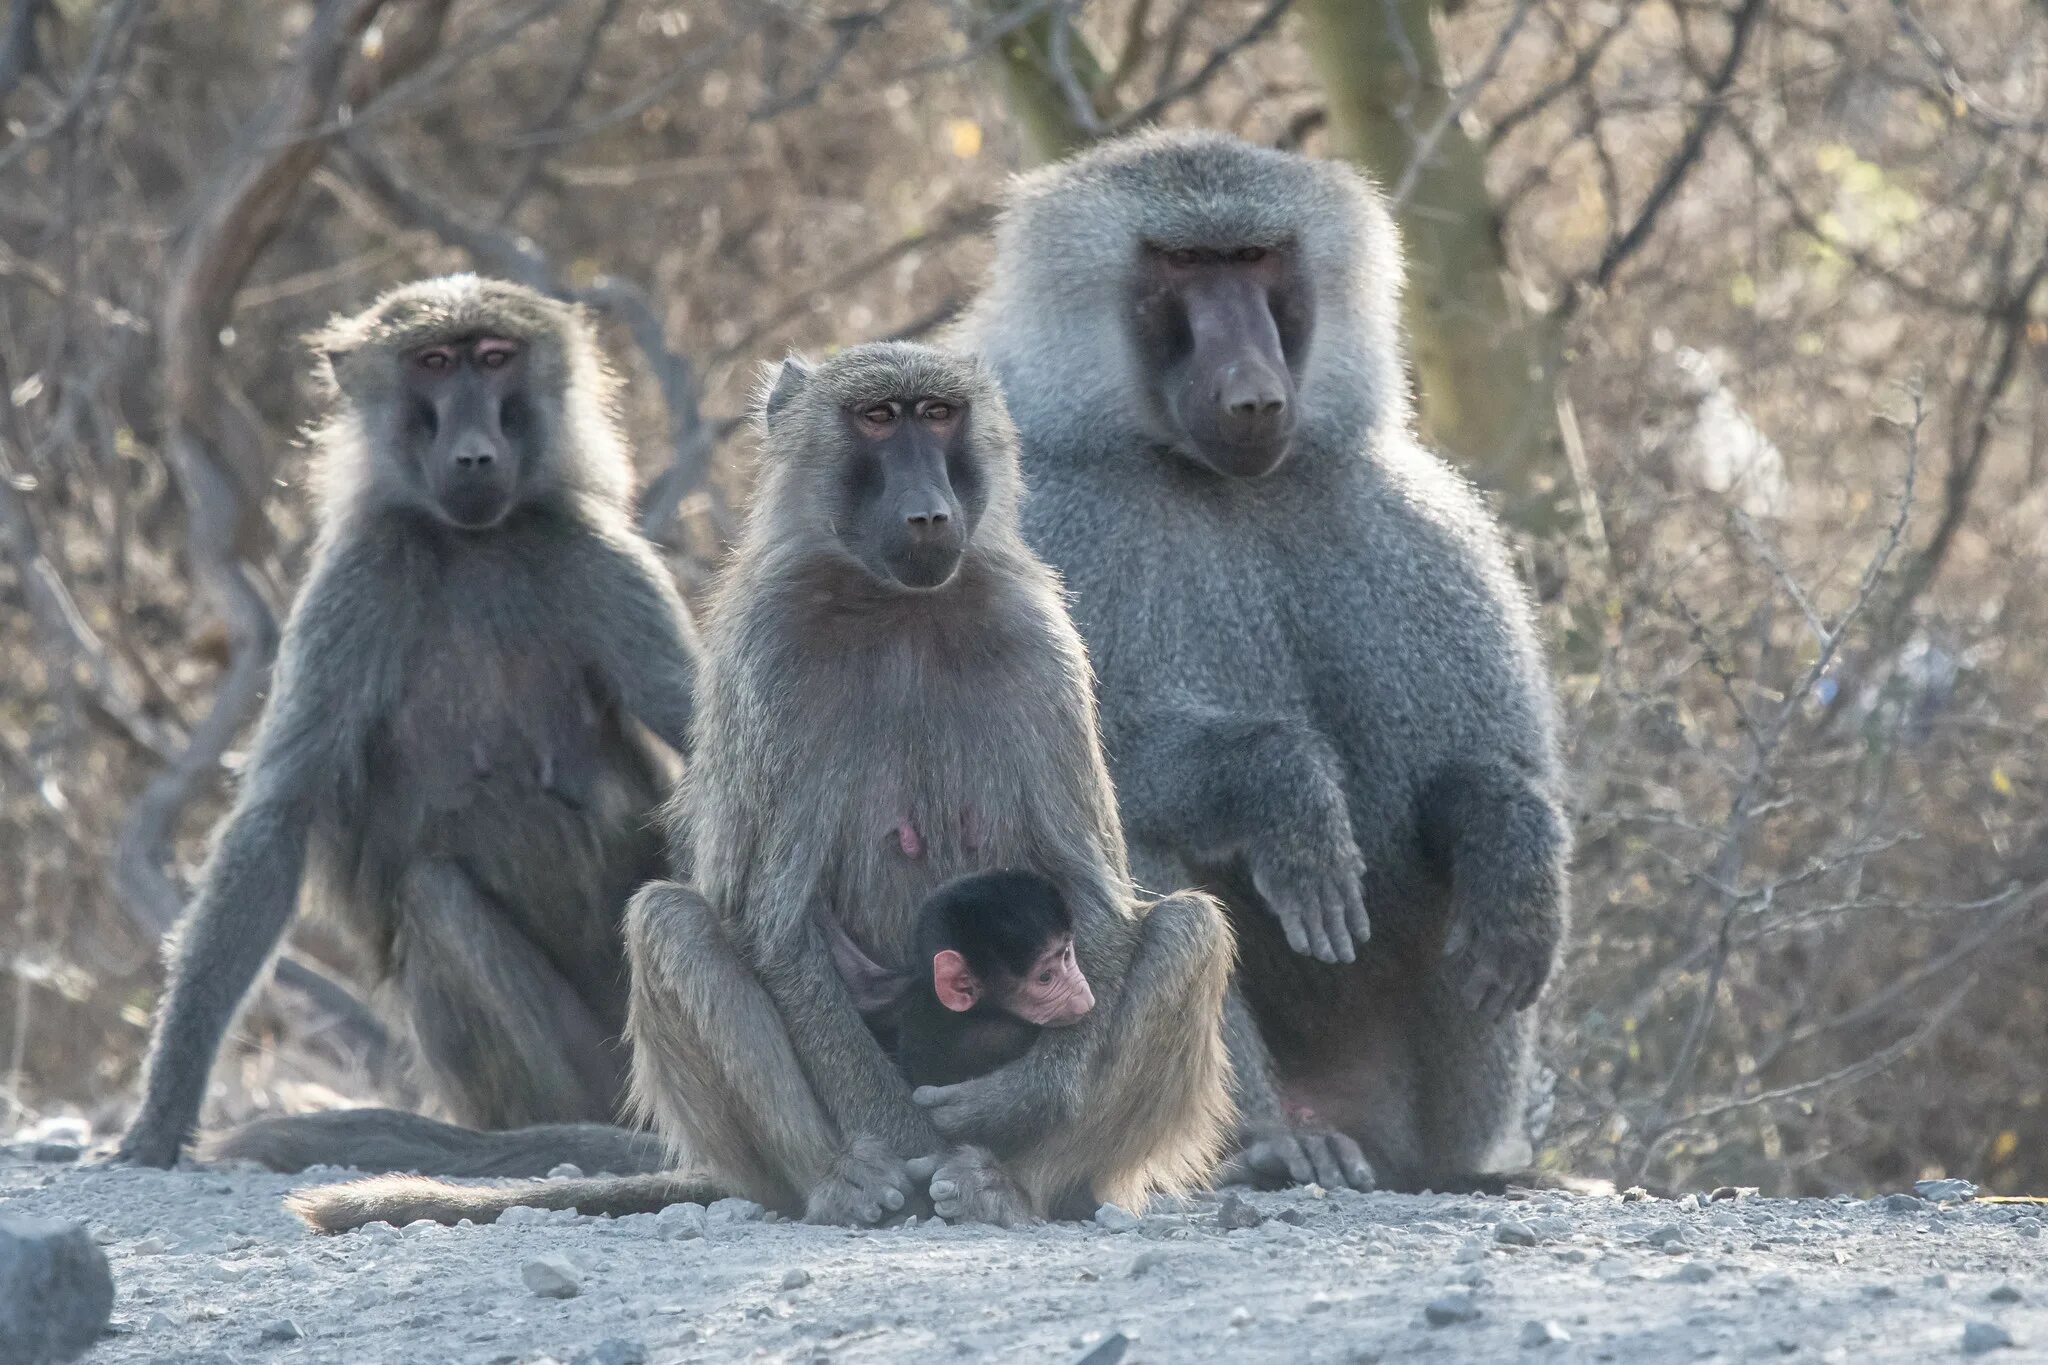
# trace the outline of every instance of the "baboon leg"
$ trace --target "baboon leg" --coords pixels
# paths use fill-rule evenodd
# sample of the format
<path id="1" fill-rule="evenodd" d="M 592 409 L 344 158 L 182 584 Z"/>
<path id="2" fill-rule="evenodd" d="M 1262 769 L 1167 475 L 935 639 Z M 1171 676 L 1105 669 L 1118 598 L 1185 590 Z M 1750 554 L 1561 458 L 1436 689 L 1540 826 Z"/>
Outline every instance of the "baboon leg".
<path id="1" fill-rule="evenodd" d="M 1181 1190 L 1208 1179 L 1222 1150 L 1233 1117 L 1228 1096 L 1228 1061 L 1221 1029 L 1223 998 L 1233 957 L 1233 939 L 1220 905 L 1204 893 L 1184 892 L 1158 901 L 1142 912 L 1132 956 L 1103 1035 L 1105 1042 L 1078 1116 L 1020 1159 L 1020 1174 L 1042 1208 L 1066 1209 L 1085 1188 L 1093 1199 L 1140 1206 L 1155 1190 Z"/>
<path id="2" fill-rule="evenodd" d="M 402 880 L 399 935 L 394 949 L 395 983 L 402 995 L 421 1062 L 452 1117 L 468 1127 L 497 1129 L 555 1122 L 612 1120 L 621 1068 L 615 1044 L 570 984 L 458 867 L 440 860 L 417 863 Z"/>
<path id="3" fill-rule="evenodd" d="M 632 1042 L 634 1103 L 681 1149 L 683 1158 L 733 1186 L 736 1193 L 785 1212 L 803 1213 L 806 1195 L 832 1170 L 838 1139 L 798 1061 L 783 1020 L 767 991 L 733 948 L 710 905 L 697 893 L 676 883 L 655 882 L 642 889 L 628 907 L 626 931 L 632 981 L 628 1034 Z"/>
<path id="4" fill-rule="evenodd" d="M 1409 1036 L 1414 1058 L 1420 1151 L 1427 1155 L 1417 1185 L 1435 1181 L 1437 1189 L 1454 1188 L 1457 1180 L 1491 1171 L 1496 1145 L 1523 1119 L 1536 1014 L 1526 1010 L 1496 1021 L 1474 1013 L 1461 999 L 1457 984 L 1439 978 L 1426 992 L 1419 1018 L 1411 1023 Z"/>

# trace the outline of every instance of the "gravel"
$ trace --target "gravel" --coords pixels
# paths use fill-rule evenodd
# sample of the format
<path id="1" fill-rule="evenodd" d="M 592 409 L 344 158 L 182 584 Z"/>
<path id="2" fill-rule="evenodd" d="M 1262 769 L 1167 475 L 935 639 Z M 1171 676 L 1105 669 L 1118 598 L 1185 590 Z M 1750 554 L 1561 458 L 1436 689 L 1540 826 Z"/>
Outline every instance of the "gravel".
<path id="1" fill-rule="evenodd" d="M 68 1361 L 86 1350 L 99 1336 L 110 1316 L 114 1291 L 107 1258 L 83 1222 L 16 1215 L 0 1217 L 0 1359 L 12 1365 L 41 1365 L 45 1362 Z"/>
<path id="2" fill-rule="evenodd" d="M 1903 1217 L 1863 1200 L 1636 1201 L 1545 1193 L 1526 1198 L 1293 1192 L 1239 1196 L 1261 1225 L 1226 1231 L 1215 1199 L 1144 1209 L 1121 1236 L 1092 1223 L 1012 1230 L 935 1223 L 860 1231 L 769 1220 L 741 1201 L 610 1221 L 552 1214 L 478 1227 L 311 1236 L 282 1210 L 281 1195 L 309 1179 L 227 1169 L 163 1172 L 39 1164 L 21 1147 L 0 1149 L 0 1198 L 9 1214 L 84 1221 L 117 1285 L 112 1322 L 89 1365 L 454 1362 L 458 1365 L 694 1365 L 743 1359 L 871 1365 L 900 1361 L 1099 1361 L 1343 1365 L 1356 1361 L 1790 1362 L 1958 1360 L 1968 1348 L 1988 1361 L 2048 1359 L 2048 1263 L 2015 1206 L 1965 1201 Z M 578 1286 L 573 1298 L 543 1297 L 525 1281 L 535 1263 Z M 1537 1234 L 1535 1246 L 1496 1240 L 1510 1220 Z M 265 1325 L 289 1321 L 302 1336 L 262 1342 Z"/>

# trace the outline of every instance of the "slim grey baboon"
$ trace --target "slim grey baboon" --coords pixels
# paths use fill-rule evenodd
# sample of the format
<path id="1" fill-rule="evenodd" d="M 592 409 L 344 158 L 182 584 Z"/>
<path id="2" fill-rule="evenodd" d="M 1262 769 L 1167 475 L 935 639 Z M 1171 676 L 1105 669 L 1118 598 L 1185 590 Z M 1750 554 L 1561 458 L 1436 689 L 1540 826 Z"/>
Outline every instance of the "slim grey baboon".
<path id="1" fill-rule="evenodd" d="M 311 569 L 290 613 L 251 760 L 180 932 L 149 1058 L 143 1107 L 118 1150 L 120 1160 L 169 1166 L 192 1135 L 220 1040 L 303 897 L 350 931 L 374 966 L 377 1004 L 412 1041 L 427 1091 L 453 1119 L 480 1128 L 614 1118 L 624 1078 L 625 971 L 620 923 L 632 890 L 663 867 L 653 814 L 670 787 L 674 768 L 646 731 L 680 755 L 688 733 L 698 646 L 693 625 L 662 564 L 631 524 L 631 463 L 610 411 L 613 389 L 588 322 L 574 309 L 513 284 L 456 276 L 405 286 L 312 337 L 336 404 L 316 437 L 320 534 Z M 377 1152 L 374 1115 L 326 1124 L 275 1120 L 222 1143 L 222 1155 L 349 1161 Z"/>
<path id="2" fill-rule="evenodd" d="M 926 1192 L 942 1217 L 1007 1223 L 1183 1187 L 1208 1175 L 1230 1117 L 1220 1017 L 1231 945 L 1220 907 L 1203 895 L 1177 895 L 1145 907 L 1133 901 L 1115 804 L 1097 737 L 1088 662 L 1052 574 L 1021 540 L 1015 435 L 991 379 L 974 363 L 920 346 L 857 346 L 817 366 L 786 362 L 762 405 L 765 461 L 747 528 L 713 595 L 689 770 L 671 813 L 672 856 L 689 884 L 655 883 L 636 896 L 628 913 L 634 1101 L 702 1176 L 628 1186 L 658 1201 L 724 1191 L 812 1220 L 872 1224 Z M 844 933 L 870 961 L 907 975 L 920 904 L 953 877 L 997 867 L 1046 876 L 1072 914 L 1078 959 L 1097 1004 L 1075 1023 L 1042 1032 L 1024 1056 L 974 1080 L 913 1091 L 866 1026 L 833 958 L 831 934 Z M 515 1202 L 615 1212 L 630 1205 L 617 1182 L 549 1182 L 496 1192 L 404 1178 L 295 1194 L 294 1209 L 328 1232 L 386 1216 L 484 1220 Z"/>
<path id="3" fill-rule="evenodd" d="M 996 369 L 1021 433 L 1027 479 L 1026 537 L 1063 575 L 1099 675 L 1104 738 L 1140 885 L 1206 886 L 1228 904 L 1240 952 L 1228 1023 L 1242 1124 L 1235 1172 L 1269 1180 L 1416 1187 L 1476 1174 L 1522 1101 L 1533 1012 L 1565 931 L 1567 842 L 1552 692 L 1533 614 L 1494 519 L 1469 485 L 1413 437 L 1396 319 L 1402 269 L 1394 228 L 1378 192 L 1350 169 L 1209 134 L 1157 133 L 1125 139 L 1017 181 L 1001 218 L 990 282 L 954 335 Z"/>

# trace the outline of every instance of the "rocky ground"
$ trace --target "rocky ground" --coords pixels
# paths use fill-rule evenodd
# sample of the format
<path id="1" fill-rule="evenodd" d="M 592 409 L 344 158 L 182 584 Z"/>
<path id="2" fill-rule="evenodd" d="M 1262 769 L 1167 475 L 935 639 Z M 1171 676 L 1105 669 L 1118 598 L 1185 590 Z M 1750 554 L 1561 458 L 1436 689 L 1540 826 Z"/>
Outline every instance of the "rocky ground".
<path id="1" fill-rule="evenodd" d="M 407 1362 L 975 1361 L 1340 1362 L 1395 1360 L 1697 1361 L 2048 1360 L 2048 1248 L 2038 1207 L 1914 1199 L 1659 1201 L 1539 1194 L 1523 1199 L 1294 1193 L 1204 1199 L 1141 1218 L 1106 1209 L 1096 1224 L 1015 1231 L 927 1224 L 871 1231 L 818 1228 L 770 1220 L 738 1201 L 611 1221 L 541 1214 L 488 1227 L 382 1227 L 329 1240 L 311 1236 L 282 1211 L 280 1195 L 309 1178 L 225 1170 L 91 1170 L 21 1147 L 0 1150 L 0 1214 L 83 1220 L 110 1259 L 117 1289 L 110 1332 L 87 1358 L 94 1363 Z"/>

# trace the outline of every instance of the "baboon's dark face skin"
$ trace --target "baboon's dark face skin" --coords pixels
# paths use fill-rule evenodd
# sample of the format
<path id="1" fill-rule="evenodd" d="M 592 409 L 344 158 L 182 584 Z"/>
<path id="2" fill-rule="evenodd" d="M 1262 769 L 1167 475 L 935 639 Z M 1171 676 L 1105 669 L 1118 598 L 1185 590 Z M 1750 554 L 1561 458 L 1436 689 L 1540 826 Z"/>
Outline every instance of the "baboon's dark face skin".
<path id="1" fill-rule="evenodd" d="M 882 580 L 917 592 L 942 587 L 954 577 L 986 502 L 986 486 L 970 442 L 970 415 L 965 401 L 950 397 L 906 394 L 863 402 L 843 412 L 852 447 L 845 474 L 846 515 L 836 526 L 842 540 L 867 571 Z"/>
<path id="2" fill-rule="evenodd" d="M 1176 448 L 1222 476 L 1255 479 L 1277 470 L 1292 452 L 1298 407 L 1297 383 L 1313 332 L 1313 299 L 1293 244 L 1215 243 L 1144 244 L 1135 278 L 1131 319 L 1141 376 Z"/>
<path id="3" fill-rule="evenodd" d="M 404 357 L 399 447 L 419 472 L 436 513 L 450 525 L 463 530 L 486 530 L 501 523 L 516 503 L 523 478 L 536 462 L 536 416 L 528 395 L 527 347 L 519 340 L 490 336 L 459 338 L 421 348 Z"/>

